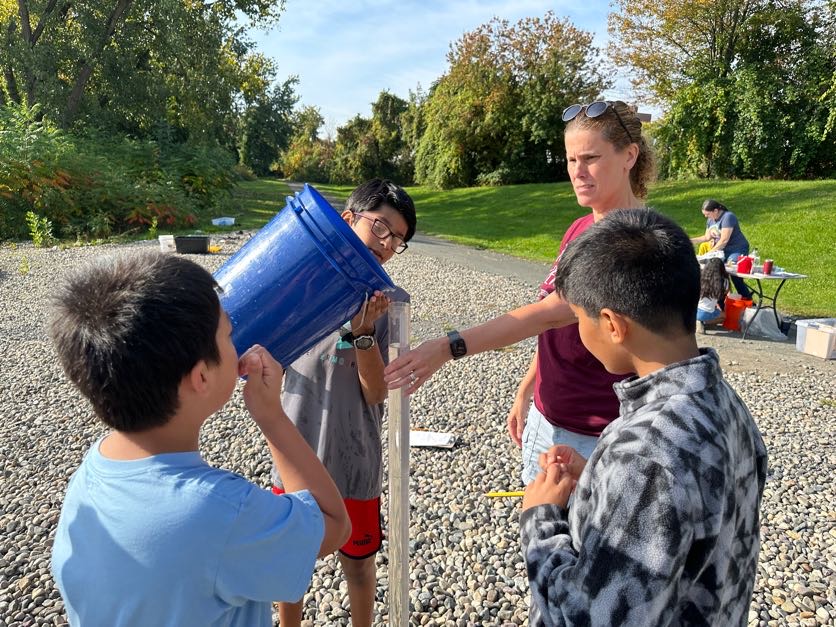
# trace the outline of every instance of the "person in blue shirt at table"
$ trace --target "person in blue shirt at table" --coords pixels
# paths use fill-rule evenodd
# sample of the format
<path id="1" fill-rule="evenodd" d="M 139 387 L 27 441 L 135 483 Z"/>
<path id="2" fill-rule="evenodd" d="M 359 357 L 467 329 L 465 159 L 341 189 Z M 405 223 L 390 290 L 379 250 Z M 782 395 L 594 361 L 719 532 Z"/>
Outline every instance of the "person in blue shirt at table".
<path id="1" fill-rule="evenodd" d="M 710 241 L 711 246 L 706 252 L 722 251 L 724 255 L 724 261 L 735 261 L 741 256 L 747 255 L 749 251 L 749 242 L 742 232 L 738 218 L 721 203 L 713 199 L 708 199 L 703 203 L 702 212 L 707 220 L 705 232 L 702 236 L 691 238 L 691 242 L 697 244 Z M 731 280 L 739 294 L 744 298 L 751 299 L 752 292 L 741 278 L 732 276 Z"/>
<path id="2" fill-rule="evenodd" d="M 57 292 L 49 331 L 65 373 L 92 405 L 96 415 L 111 430 L 95 441 L 69 482 L 52 550 L 52 570 L 72 626 L 222 626 L 272 627 L 271 606 L 273 600 L 296 600 L 308 588 L 317 556 L 327 555 L 343 544 L 350 533 L 350 522 L 338 489 L 320 461 L 291 422 L 280 403 L 282 368 L 262 346 L 253 346 L 239 359 L 231 338 L 232 325 L 220 305 L 213 276 L 197 264 L 172 254 L 154 253 L 102 257 L 73 274 Z M 208 465 L 197 450 L 202 423 L 224 406 L 244 374 L 243 399 L 282 474 L 288 494 L 278 497 L 236 474 Z"/>

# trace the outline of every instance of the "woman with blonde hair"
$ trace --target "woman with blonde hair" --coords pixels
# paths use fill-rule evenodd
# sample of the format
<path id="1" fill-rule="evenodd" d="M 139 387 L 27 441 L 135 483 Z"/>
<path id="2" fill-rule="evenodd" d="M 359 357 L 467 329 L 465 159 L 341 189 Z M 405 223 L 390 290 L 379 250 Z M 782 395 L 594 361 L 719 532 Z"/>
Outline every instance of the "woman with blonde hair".
<path id="1" fill-rule="evenodd" d="M 568 306 L 554 292 L 553 279 L 562 253 L 570 242 L 610 212 L 618 209 L 643 207 L 648 185 L 654 177 L 654 159 L 650 146 L 642 135 L 641 122 L 632 108 L 620 101 L 597 101 L 586 105 L 574 104 L 563 110 L 563 121 L 567 123 L 564 134 L 568 173 L 578 204 L 592 211 L 576 220 L 565 233 L 551 271 L 540 287 L 538 300 L 478 326 L 426 342 L 388 365 L 386 379 L 390 388 L 405 387 L 408 393 L 412 393 L 447 361 L 508 345 L 538 334 L 538 348 L 521 382 L 507 420 L 510 438 L 523 449 L 522 482 L 527 485 L 539 472 L 538 455 L 555 444 L 567 444 L 588 458 L 601 432 L 618 414 L 618 402 L 611 385 L 625 377 L 610 374 L 582 344 L 575 318 Z"/>

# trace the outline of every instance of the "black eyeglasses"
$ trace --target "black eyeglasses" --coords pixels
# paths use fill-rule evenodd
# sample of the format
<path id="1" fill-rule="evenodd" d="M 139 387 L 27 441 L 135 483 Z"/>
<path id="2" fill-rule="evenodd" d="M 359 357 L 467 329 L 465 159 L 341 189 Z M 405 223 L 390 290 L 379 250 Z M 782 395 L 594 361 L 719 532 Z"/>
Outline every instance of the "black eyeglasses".
<path id="1" fill-rule="evenodd" d="M 602 115 L 609 109 L 613 111 L 618 121 L 626 133 L 632 144 L 636 142 L 611 101 L 596 101 L 587 105 L 575 104 L 571 105 L 565 109 L 562 114 L 562 122 L 568 122 L 574 119 L 583 111 L 588 118 L 596 118 Z"/>
<path id="2" fill-rule="evenodd" d="M 393 246 L 392 249 L 397 254 L 403 253 L 408 247 L 405 241 L 399 236 L 394 234 L 388 226 L 382 221 L 378 219 L 363 215 L 363 213 L 354 213 L 354 216 L 367 220 L 372 221 L 371 230 L 375 236 L 382 239 L 391 238 Z"/>

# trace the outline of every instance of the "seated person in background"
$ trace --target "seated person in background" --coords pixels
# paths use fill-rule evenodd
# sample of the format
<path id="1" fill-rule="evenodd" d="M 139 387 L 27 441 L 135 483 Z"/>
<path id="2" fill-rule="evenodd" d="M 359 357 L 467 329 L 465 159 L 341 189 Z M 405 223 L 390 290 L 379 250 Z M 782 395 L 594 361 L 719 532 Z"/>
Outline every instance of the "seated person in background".
<path id="1" fill-rule="evenodd" d="M 700 276 L 700 298 L 697 309 L 697 329 L 705 334 L 705 324 L 720 324 L 725 318 L 725 314 L 721 306 L 728 292 L 729 278 L 723 261 L 718 258 L 712 258 L 703 264 Z"/>
<path id="2" fill-rule="evenodd" d="M 205 269 L 179 256 L 157 253 L 102 257 L 72 275 L 56 296 L 49 332 L 67 376 L 90 401 L 96 414 L 112 430 L 94 442 L 68 484 L 53 548 L 51 568 L 72 626 L 176 625 L 181 626 L 272 626 L 271 601 L 299 598 L 308 587 L 316 558 L 334 551 L 347 539 L 351 526 L 340 495 L 328 473 L 285 414 L 279 401 L 283 369 L 261 346 L 254 346 L 239 359 L 231 339 L 231 323 L 219 304 L 215 280 Z M 264 436 L 289 493 L 278 497 L 235 474 L 209 466 L 197 451 L 200 429 L 209 416 L 224 407 L 241 375 L 249 377 L 243 388 L 244 403 Z"/>
<path id="3" fill-rule="evenodd" d="M 722 251 L 724 255 L 724 261 L 736 261 L 738 257 L 747 255 L 749 251 L 749 243 L 742 231 L 737 217 L 721 203 L 712 199 L 708 199 L 703 203 L 702 212 L 707 221 L 705 234 L 698 237 L 691 238 L 691 243 L 711 243 L 710 247 L 705 251 L 701 245 L 698 253 L 703 254 L 714 251 Z M 752 292 L 740 277 L 731 277 L 732 282 L 740 295 L 746 299 L 751 299 Z"/>
<path id="4" fill-rule="evenodd" d="M 746 625 L 756 571 L 759 546 L 759 509 L 767 471 L 766 451 L 760 434 L 746 406 L 723 378 L 716 351 L 697 347 L 694 330 L 700 280 L 698 264 L 686 234 L 669 219 L 647 209 L 614 210 L 568 245 L 556 272 L 555 289 L 577 315 L 581 340 L 611 373 L 637 373 L 613 386 L 621 402 L 621 415 L 604 430 L 588 462 L 568 446 L 558 445 L 540 456 L 542 471 L 526 489 L 520 521 L 522 543 L 532 595 L 530 625 Z M 566 504 L 574 488 L 576 500 L 567 512 Z"/>

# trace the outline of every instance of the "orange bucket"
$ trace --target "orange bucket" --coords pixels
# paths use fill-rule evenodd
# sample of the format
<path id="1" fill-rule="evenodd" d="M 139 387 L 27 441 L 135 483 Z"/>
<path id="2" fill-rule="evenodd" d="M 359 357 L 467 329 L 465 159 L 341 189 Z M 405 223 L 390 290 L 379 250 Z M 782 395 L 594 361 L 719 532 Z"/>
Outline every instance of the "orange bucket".
<path id="1" fill-rule="evenodd" d="M 744 310 L 753 305 L 753 300 L 747 299 L 735 299 L 727 296 L 725 300 L 725 318 L 723 325 L 725 328 L 733 331 L 740 331 L 740 318 Z"/>

